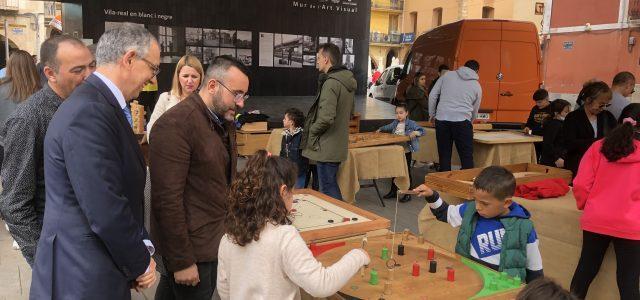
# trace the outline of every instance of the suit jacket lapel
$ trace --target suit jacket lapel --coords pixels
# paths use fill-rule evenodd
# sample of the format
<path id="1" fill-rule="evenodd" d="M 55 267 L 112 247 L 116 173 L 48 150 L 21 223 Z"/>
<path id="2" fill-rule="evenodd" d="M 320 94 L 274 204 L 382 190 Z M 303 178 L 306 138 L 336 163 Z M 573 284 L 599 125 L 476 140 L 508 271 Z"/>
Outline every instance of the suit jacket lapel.
<path id="1" fill-rule="evenodd" d="M 143 170 L 145 169 L 145 165 L 144 158 L 142 153 L 137 139 L 134 134 L 132 129 L 121 108 L 115 96 L 104 82 L 99 78 L 95 75 L 91 75 L 85 80 L 97 89 L 107 101 L 108 103 L 114 107 L 115 113 L 119 121 L 120 125 L 124 127 L 130 143 L 130 145 L 136 154 Z"/>

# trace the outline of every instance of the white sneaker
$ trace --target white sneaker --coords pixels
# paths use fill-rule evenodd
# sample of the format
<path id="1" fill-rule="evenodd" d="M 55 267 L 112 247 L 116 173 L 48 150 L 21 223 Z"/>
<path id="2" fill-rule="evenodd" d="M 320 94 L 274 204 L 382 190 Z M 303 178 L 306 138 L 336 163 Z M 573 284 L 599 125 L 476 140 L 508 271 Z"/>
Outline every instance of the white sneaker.
<path id="1" fill-rule="evenodd" d="M 13 241 L 12 248 L 15 250 L 20 250 L 20 248 L 17 242 L 15 241 Z"/>

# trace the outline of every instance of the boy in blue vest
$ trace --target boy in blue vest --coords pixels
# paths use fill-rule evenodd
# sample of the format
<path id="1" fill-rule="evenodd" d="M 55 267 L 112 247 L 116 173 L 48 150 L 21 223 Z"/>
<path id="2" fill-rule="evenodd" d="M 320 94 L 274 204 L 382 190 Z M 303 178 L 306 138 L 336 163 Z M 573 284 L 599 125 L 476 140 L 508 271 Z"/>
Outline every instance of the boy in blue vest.
<path id="1" fill-rule="evenodd" d="M 539 242 L 530 217 L 530 213 L 522 206 L 512 200 L 516 186 L 515 178 L 511 172 L 501 166 L 490 166 L 481 171 L 474 181 L 473 186 L 473 194 L 475 201 L 468 202 L 458 205 L 450 205 L 443 201 L 437 192 L 433 191 L 425 185 L 418 186 L 414 191 L 419 192 L 418 196 L 424 196 L 429 204 L 432 212 L 438 220 L 449 223 L 453 227 L 460 227 L 456 245 L 456 253 L 481 263 L 495 270 L 507 273 L 511 276 L 516 276 L 529 282 L 543 275 L 542 261 L 538 246 Z"/>

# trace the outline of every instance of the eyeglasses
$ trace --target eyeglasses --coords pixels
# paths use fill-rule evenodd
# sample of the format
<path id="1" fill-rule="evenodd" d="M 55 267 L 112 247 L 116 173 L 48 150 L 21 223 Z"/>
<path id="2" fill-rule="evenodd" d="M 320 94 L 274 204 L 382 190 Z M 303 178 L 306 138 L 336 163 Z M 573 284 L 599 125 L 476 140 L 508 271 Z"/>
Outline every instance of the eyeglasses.
<path id="1" fill-rule="evenodd" d="M 156 77 L 160 72 L 160 67 L 156 65 L 155 65 L 146 59 L 141 57 L 140 59 L 147 64 L 147 66 L 151 69 L 153 73 L 153 77 Z"/>
<path id="2" fill-rule="evenodd" d="M 246 101 L 250 96 L 244 93 L 240 92 L 235 92 L 229 89 L 222 81 L 218 81 L 226 90 L 234 96 L 234 102 L 238 103 L 242 101 Z"/>

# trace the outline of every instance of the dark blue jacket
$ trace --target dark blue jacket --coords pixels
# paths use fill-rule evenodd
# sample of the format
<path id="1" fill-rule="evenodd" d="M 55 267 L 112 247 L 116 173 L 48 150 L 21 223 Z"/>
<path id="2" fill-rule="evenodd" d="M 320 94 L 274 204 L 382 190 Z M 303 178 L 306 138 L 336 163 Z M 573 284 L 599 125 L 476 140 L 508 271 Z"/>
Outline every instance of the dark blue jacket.
<path id="1" fill-rule="evenodd" d="M 42 231 L 37 249 L 29 299 L 130 299 L 130 284 L 148 268 L 150 255 L 143 241 L 148 238 L 144 225 L 143 206 L 146 169 L 140 148 L 131 128 L 115 97 L 104 83 L 94 74 L 86 79 L 59 108 L 50 123 L 44 142 L 45 188 L 47 200 Z"/>
<path id="2" fill-rule="evenodd" d="M 288 135 L 283 135 L 281 145 L 280 157 L 286 158 L 293 162 L 297 165 L 299 173 L 305 171 L 308 163 L 308 159 L 302 156 L 302 150 L 300 147 L 303 132 L 301 131 L 292 136 Z"/>

